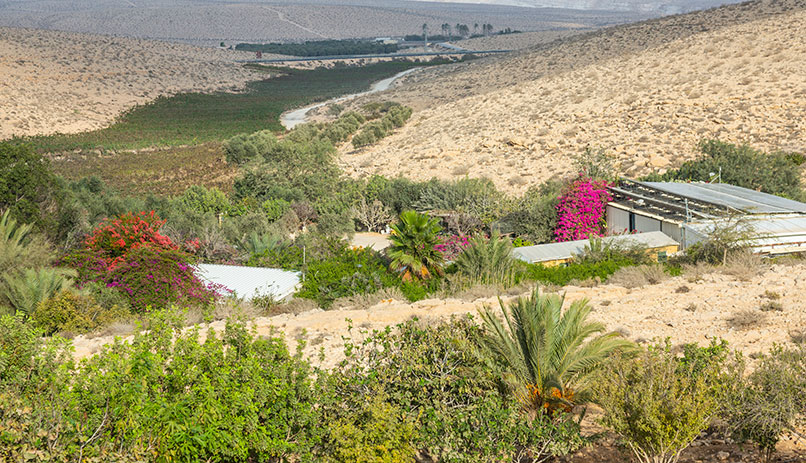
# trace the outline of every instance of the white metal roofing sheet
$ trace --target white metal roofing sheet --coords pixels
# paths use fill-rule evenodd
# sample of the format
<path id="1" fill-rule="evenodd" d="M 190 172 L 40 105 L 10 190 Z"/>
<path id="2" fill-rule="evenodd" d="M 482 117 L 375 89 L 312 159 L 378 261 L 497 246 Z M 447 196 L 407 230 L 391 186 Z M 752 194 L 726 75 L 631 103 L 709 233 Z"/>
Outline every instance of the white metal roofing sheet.
<path id="1" fill-rule="evenodd" d="M 704 201 L 733 208 L 748 213 L 790 213 L 795 212 L 806 213 L 806 204 L 778 196 L 724 183 L 717 183 L 713 184 L 698 182 L 688 183 L 666 182 L 639 182 L 644 185 L 651 188 L 696 200 Z"/>
<path id="2" fill-rule="evenodd" d="M 585 240 L 572 241 L 515 248 L 512 253 L 515 258 L 528 262 L 533 263 L 567 259 L 582 253 L 591 240 Z M 613 242 L 628 246 L 633 245 L 640 245 L 647 248 L 654 248 L 679 245 L 676 241 L 660 231 L 626 235 L 615 235 L 602 238 L 604 242 Z"/>
<path id="3" fill-rule="evenodd" d="M 233 291 L 235 295 L 248 300 L 257 295 L 263 296 L 270 295 L 277 300 L 283 299 L 293 294 L 300 282 L 300 272 L 286 271 L 281 269 L 209 264 L 198 264 L 197 268 L 199 277 L 206 281 L 222 285 L 227 289 Z"/>

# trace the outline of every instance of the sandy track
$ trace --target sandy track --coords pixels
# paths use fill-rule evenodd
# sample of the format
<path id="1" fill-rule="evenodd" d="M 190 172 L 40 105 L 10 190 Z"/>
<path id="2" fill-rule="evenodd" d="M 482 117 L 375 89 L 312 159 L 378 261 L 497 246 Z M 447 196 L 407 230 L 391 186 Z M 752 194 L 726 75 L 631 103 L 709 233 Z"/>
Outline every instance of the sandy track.
<path id="1" fill-rule="evenodd" d="M 717 138 L 769 150 L 806 151 L 806 67 L 802 58 L 806 55 L 806 2 L 799 0 L 756 2 L 584 34 L 518 53 L 425 71 L 409 78 L 394 90 L 374 96 L 414 106 L 416 113 L 404 129 L 371 147 L 356 152 L 346 145 L 341 155 L 344 168 L 356 177 L 378 174 L 425 179 L 435 176 L 443 179 L 488 176 L 501 188 L 517 194 L 549 178 L 571 173 L 570 156 L 589 146 L 601 147 L 617 157 L 625 174 L 638 175 L 653 169 L 665 169 L 696 156 L 696 143 L 703 138 Z"/>
<path id="2" fill-rule="evenodd" d="M 802 309 L 802 302 L 806 297 L 806 265 L 776 266 L 747 281 L 716 273 L 703 275 L 700 281 L 692 282 L 685 277 L 676 277 L 659 284 L 631 290 L 617 285 L 603 285 L 595 288 L 565 287 L 567 303 L 582 298 L 588 298 L 594 308 L 591 318 L 603 322 L 609 330 L 617 330 L 636 341 L 670 338 L 672 344 L 695 343 L 707 345 L 711 339 L 726 339 L 730 345 L 748 355 L 767 351 L 776 343 L 791 344 L 790 333 L 806 329 L 806 313 Z M 453 316 L 476 313 L 482 306 L 497 306 L 497 298 L 469 299 L 427 300 L 411 303 L 388 300 L 365 310 L 316 310 L 295 315 L 290 314 L 254 319 L 253 324 L 258 334 L 266 335 L 275 330 L 282 330 L 291 346 L 299 339 L 306 339 L 305 355 L 315 363 L 325 367 L 332 367 L 342 359 L 343 337 L 347 335 L 350 322 L 354 327 L 354 333 L 383 328 L 417 317 L 422 320 L 446 320 Z M 767 322 L 750 330 L 735 330 L 726 321 L 735 313 L 742 310 L 759 310 L 760 305 L 769 300 L 763 295 L 768 291 L 778 293 L 783 311 L 768 312 Z M 84 358 L 96 352 L 105 344 L 112 342 L 112 337 L 89 338 L 80 335 L 74 341 L 76 358 Z M 225 322 L 219 321 L 202 327 L 203 335 L 208 329 L 223 330 Z M 326 354 L 322 363 L 318 357 L 321 350 Z"/>

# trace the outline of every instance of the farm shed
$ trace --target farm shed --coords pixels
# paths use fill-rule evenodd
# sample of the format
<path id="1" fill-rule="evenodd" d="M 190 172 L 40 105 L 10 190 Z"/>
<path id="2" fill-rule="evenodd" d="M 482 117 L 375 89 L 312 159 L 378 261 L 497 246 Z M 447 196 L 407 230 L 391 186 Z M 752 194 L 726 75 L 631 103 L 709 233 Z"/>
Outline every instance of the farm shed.
<path id="1" fill-rule="evenodd" d="M 706 238 L 714 227 L 731 219 L 739 218 L 763 238 L 753 242 L 758 252 L 781 254 L 791 252 L 799 247 L 794 243 L 806 243 L 806 204 L 777 196 L 728 184 L 656 182 L 641 182 L 624 180 L 614 187 L 609 187 L 613 197 L 606 210 L 608 229 L 611 234 L 660 231 L 680 243 L 683 249 Z"/>
<path id="2" fill-rule="evenodd" d="M 248 300 L 256 296 L 271 296 L 276 300 L 282 300 L 292 295 L 296 290 L 300 282 L 300 272 L 286 271 L 281 269 L 208 264 L 198 264 L 197 269 L 199 278 L 205 281 L 222 285 L 227 289 L 233 291 L 234 295 Z"/>
<path id="3" fill-rule="evenodd" d="M 574 256 L 583 253 L 586 246 L 590 244 L 590 240 L 571 241 L 515 248 L 512 252 L 513 257 L 529 263 L 540 263 L 546 266 L 555 266 L 563 264 L 572 260 Z M 679 247 L 678 243 L 660 231 L 623 235 L 615 235 L 602 238 L 604 243 L 613 243 L 627 247 L 636 246 L 644 247 L 653 259 L 657 261 L 660 256 L 676 253 Z"/>

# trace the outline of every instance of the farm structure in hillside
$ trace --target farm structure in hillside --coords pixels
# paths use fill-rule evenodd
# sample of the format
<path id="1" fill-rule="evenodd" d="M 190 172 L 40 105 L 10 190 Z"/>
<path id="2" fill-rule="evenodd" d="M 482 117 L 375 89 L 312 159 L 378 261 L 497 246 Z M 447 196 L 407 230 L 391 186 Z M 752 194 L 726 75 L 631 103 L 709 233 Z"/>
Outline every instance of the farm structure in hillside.
<path id="1" fill-rule="evenodd" d="M 806 204 L 774 195 L 723 183 L 713 183 L 641 182 L 623 179 L 618 185 L 609 188 L 613 198 L 608 204 L 606 210 L 608 233 L 613 234 L 660 231 L 681 244 L 682 250 L 705 239 L 716 229 L 734 223 L 746 230 L 752 237 L 749 243 L 755 252 L 770 255 L 786 254 L 806 251 Z"/>

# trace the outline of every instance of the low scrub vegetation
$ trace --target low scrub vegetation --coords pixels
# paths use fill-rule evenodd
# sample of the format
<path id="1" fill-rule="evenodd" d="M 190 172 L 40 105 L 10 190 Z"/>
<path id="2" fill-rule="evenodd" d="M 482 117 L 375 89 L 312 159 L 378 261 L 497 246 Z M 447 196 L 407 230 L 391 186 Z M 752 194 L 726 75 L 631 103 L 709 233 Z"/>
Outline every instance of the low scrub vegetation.
<path id="1" fill-rule="evenodd" d="M 240 43 L 233 47 L 237 50 L 296 56 L 303 56 L 307 57 L 366 54 L 382 54 L 393 53 L 398 50 L 398 44 L 389 44 L 368 40 L 320 40 L 318 41 L 306 41 L 302 43 L 267 43 L 263 44 L 245 43 Z"/>

